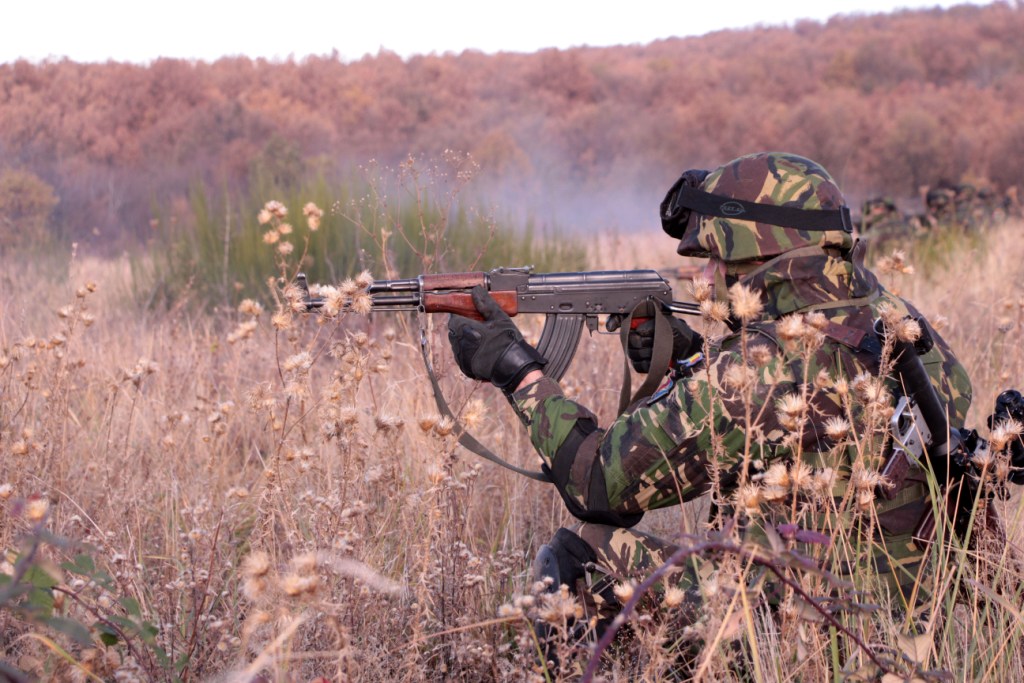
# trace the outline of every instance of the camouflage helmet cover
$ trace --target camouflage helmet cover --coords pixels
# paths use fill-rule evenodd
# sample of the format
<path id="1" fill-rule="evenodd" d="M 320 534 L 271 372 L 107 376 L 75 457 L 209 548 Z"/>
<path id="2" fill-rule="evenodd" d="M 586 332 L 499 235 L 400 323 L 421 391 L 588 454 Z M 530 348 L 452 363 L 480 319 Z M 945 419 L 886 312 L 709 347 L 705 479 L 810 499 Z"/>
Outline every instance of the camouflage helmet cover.
<path id="1" fill-rule="evenodd" d="M 762 216 L 757 221 L 728 215 L 708 215 L 695 207 L 680 240 L 678 253 L 688 256 L 715 257 L 727 262 L 736 262 L 769 259 L 792 250 L 813 245 L 849 250 L 853 245 L 849 215 L 842 192 L 826 170 L 811 160 L 789 153 L 768 152 L 748 155 L 734 160 L 709 173 L 698 189 L 715 197 L 734 199 L 750 208 L 768 211 L 762 207 L 782 207 L 792 215 L 799 214 L 798 227 L 783 227 Z M 821 212 L 819 222 L 816 212 Z"/>

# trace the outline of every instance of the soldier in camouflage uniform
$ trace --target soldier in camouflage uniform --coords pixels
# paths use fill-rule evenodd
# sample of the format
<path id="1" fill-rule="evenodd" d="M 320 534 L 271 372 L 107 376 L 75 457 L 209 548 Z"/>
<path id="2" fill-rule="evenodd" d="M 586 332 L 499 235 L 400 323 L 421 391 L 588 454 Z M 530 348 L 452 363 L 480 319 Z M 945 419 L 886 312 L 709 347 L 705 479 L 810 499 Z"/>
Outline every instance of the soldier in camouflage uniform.
<path id="1" fill-rule="evenodd" d="M 926 212 L 933 227 L 955 225 L 957 218 L 955 201 L 956 189 L 943 180 L 936 188 L 925 188 L 925 200 Z"/>
<path id="2" fill-rule="evenodd" d="M 868 200 L 864 204 L 862 216 L 859 227 L 859 235 L 865 239 L 872 256 L 876 256 L 890 249 L 894 244 L 906 238 L 910 233 L 910 226 L 892 199 L 879 197 Z"/>
<path id="3" fill-rule="evenodd" d="M 911 534 L 929 504 L 925 471 L 913 470 L 893 491 L 879 475 L 886 436 L 885 424 L 900 388 L 877 378 L 886 359 L 873 325 L 880 316 L 896 327 L 918 311 L 884 289 L 859 256 L 842 193 L 827 172 L 815 162 L 790 154 L 762 153 L 741 157 L 711 172 L 687 171 L 662 203 L 662 227 L 679 242 L 679 254 L 708 258 L 708 286 L 696 294 L 712 318 L 726 318 L 726 334 L 706 341 L 680 320 L 673 319 L 674 359 L 670 368 L 650 368 L 652 328 L 647 322 L 629 335 L 630 356 L 637 370 L 665 372 L 663 386 L 649 398 L 636 402 L 604 429 L 589 409 L 565 397 L 557 382 L 543 375 L 544 361 L 482 289 L 473 294 L 485 323 L 452 316 L 449 333 L 459 366 L 472 378 L 491 380 L 510 396 L 551 478 L 580 526 L 559 530 L 537 557 L 536 572 L 570 586 L 601 619 L 615 614 L 620 606 L 600 575 L 616 582 L 643 575 L 664 562 L 677 546 L 632 529 L 645 512 L 711 494 L 718 520 L 737 518 L 747 540 L 767 545 L 768 528 L 784 522 L 821 530 L 847 548 L 868 547 L 860 556 L 825 556 L 821 546 L 804 549 L 820 563 L 860 584 L 882 585 L 889 594 L 877 597 L 911 609 L 915 602 L 923 554 Z M 970 379 L 947 345 L 933 330 L 934 345 L 922 359 L 954 427 L 962 427 L 971 399 Z M 691 609 L 700 602 L 700 583 L 715 566 L 705 563 L 677 571 L 669 581 L 686 590 Z"/>

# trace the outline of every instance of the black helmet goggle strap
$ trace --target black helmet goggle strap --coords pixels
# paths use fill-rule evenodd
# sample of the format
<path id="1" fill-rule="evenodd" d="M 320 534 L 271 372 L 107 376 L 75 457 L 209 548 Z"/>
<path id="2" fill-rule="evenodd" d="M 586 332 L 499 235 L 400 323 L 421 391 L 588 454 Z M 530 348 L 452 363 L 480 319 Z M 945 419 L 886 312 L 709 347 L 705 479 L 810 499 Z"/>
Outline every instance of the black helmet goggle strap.
<path id="1" fill-rule="evenodd" d="M 843 206 L 836 210 L 817 210 L 755 203 L 705 192 L 696 188 L 707 176 L 709 171 L 686 171 L 669 191 L 661 205 L 661 217 L 663 228 L 670 236 L 681 240 L 693 212 L 701 215 L 752 221 L 782 227 L 810 231 L 827 231 L 840 230 L 850 234 L 854 231 L 849 207 Z"/>

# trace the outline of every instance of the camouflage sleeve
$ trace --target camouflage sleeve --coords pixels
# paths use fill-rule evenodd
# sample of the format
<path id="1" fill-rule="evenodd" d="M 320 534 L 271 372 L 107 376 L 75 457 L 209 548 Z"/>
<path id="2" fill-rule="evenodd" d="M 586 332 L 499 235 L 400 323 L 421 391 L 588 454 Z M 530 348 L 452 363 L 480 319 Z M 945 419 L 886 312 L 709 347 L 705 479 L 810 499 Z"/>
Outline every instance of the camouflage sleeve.
<path id="1" fill-rule="evenodd" d="M 728 453 L 742 449 L 743 435 L 736 430 L 732 430 L 719 409 L 713 417 L 709 415 L 712 391 L 705 369 L 691 377 L 660 389 L 655 399 L 642 402 L 621 415 L 607 430 L 598 429 L 593 412 L 563 396 L 557 383 L 547 377 L 513 395 L 520 415 L 530 432 L 531 441 L 542 457 L 573 514 L 588 521 L 580 512 L 638 515 L 644 511 L 670 505 L 702 495 L 709 487 L 709 454 L 713 453 L 711 419 L 715 419 L 715 431 L 725 436 L 716 448 L 719 454 L 730 460 Z"/>

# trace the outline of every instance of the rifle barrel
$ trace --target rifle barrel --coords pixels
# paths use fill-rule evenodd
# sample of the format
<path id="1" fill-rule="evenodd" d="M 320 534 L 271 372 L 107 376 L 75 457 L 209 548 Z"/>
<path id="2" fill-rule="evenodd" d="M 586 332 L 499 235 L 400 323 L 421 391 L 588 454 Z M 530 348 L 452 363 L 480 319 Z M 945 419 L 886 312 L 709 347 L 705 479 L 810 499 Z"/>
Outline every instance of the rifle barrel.
<path id="1" fill-rule="evenodd" d="M 697 316 L 701 315 L 701 312 L 699 304 L 688 302 L 673 301 L 665 305 L 665 308 L 672 313 L 677 313 L 687 315 Z"/>

